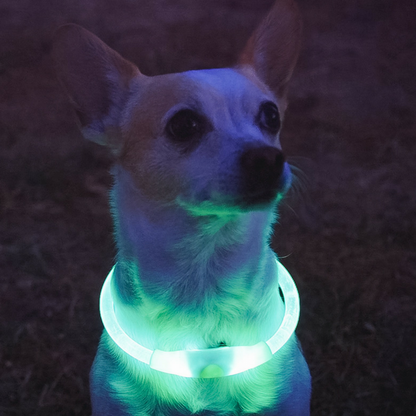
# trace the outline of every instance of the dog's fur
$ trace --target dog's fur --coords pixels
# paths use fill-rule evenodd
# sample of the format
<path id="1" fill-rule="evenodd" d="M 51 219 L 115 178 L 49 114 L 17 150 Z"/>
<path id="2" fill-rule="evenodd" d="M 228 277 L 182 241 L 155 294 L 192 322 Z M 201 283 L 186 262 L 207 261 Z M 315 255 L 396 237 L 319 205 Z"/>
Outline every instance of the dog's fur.
<path id="1" fill-rule="evenodd" d="M 292 0 L 277 0 L 270 13 L 249 41 L 235 68 L 193 71 L 152 77 L 148 77 L 89 32 L 75 25 L 62 26 L 56 34 L 53 54 L 59 76 L 76 109 L 84 134 L 88 139 L 107 145 L 115 155 L 114 182 L 111 199 L 118 250 L 115 278 L 117 312 L 126 332 L 136 341 L 150 349 L 173 350 L 227 346 L 252 345 L 270 338 L 281 322 L 285 307 L 277 292 L 275 255 L 268 246 L 277 204 L 290 185 L 290 170 L 280 150 L 278 124 L 271 102 L 276 104 L 282 119 L 286 104 L 287 85 L 298 57 L 301 26 L 297 8 Z M 158 372 L 125 354 L 104 331 L 91 372 L 91 390 L 93 415 L 165 415 L 203 413 L 238 415 L 242 414 L 309 415 L 310 375 L 295 335 L 270 361 L 256 368 L 237 375 L 211 379 L 192 379 Z"/>

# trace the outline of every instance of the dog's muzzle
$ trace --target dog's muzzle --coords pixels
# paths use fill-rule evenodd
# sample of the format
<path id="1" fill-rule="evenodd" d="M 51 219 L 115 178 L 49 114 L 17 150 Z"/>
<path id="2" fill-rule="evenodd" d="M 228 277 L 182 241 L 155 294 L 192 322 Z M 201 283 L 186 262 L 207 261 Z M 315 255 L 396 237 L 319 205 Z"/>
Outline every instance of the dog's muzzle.
<path id="1" fill-rule="evenodd" d="M 285 187 L 285 179 L 284 174 L 286 158 L 280 149 L 273 146 L 260 146 L 246 149 L 241 156 L 240 161 L 243 179 L 242 186 L 242 191 L 246 198 L 248 203 L 263 203 L 271 201 L 275 198 L 277 193 L 283 191 Z"/>
<path id="2" fill-rule="evenodd" d="M 283 295 L 285 307 L 285 313 L 281 324 L 277 331 L 269 340 L 260 342 L 251 346 L 238 346 L 203 349 L 172 351 L 150 350 L 139 344 L 126 334 L 117 320 L 115 304 L 111 289 L 111 281 L 116 265 L 111 270 L 102 287 L 100 298 L 100 313 L 104 327 L 108 334 L 119 347 L 132 357 L 148 365 L 155 370 L 184 377 L 203 378 L 215 378 L 237 374 L 259 366 L 270 360 L 277 351 L 283 347 L 293 334 L 298 322 L 300 310 L 298 291 L 292 278 L 283 265 L 276 260 L 279 286 Z"/>

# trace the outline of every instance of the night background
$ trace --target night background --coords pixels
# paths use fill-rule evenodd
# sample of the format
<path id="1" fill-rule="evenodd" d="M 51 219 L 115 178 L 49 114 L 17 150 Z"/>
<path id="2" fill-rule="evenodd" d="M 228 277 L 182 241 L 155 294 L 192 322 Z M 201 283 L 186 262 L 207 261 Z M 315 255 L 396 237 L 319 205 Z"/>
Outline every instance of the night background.
<path id="1" fill-rule="evenodd" d="M 304 38 L 300 59 L 291 84 L 289 104 L 281 141 L 298 178 L 283 206 L 272 244 L 299 286 L 302 309 L 298 332 L 313 378 L 312 416 L 416 416 L 416 4 L 415 0 L 298 0 L 304 19 Z M 108 203 L 111 158 L 105 149 L 86 141 L 80 136 L 71 107 L 56 80 L 49 54 L 53 31 L 61 24 L 74 21 L 92 31 L 148 75 L 232 65 L 252 31 L 269 10 L 274 0 L 0 0 L 0 415 L 90 415 L 88 375 L 102 328 L 97 305 L 101 285 L 112 265 L 115 253 Z"/>

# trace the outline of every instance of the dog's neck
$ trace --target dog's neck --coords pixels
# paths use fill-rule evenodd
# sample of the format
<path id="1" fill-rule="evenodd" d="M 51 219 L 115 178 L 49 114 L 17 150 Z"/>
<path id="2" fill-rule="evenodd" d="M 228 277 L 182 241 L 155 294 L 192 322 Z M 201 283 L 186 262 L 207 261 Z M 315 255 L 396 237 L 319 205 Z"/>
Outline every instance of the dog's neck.
<path id="1" fill-rule="evenodd" d="M 213 216 L 195 217 L 179 206 L 160 207 L 156 208 L 143 197 L 134 185 L 129 173 L 120 167 L 114 170 L 115 182 L 112 194 L 113 214 L 115 219 L 118 248 L 118 271 L 115 275 L 115 286 L 120 304 L 119 310 L 125 321 L 135 325 L 125 329 L 132 337 L 151 348 L 156 345 L 154 336 L 160 329 L 171 340 L 178 325 L 184 328 L 184 317 L 190 323 L 203 322 L 206 328 L 200 328 L 199 349 L 215 344 L 217 336 L 224 340 L 238 340 L 240 345 L 251 345 L 254 341 L 246 338 L 239 325 L 244 322 L 247 327 L 247 316 L 254 317 L 252 322 L 255 342 L 266 339 L 275 332 L 283 315 L 283 305 L 272 293 L 276 290 L 269 290 L 272 286 L 276 287 L 276 271 L 275 256 L 268 245 L 269 235 L 274 216 L 272 212 L 253 212 L 217 217 Z M 183 336 L 175 344 L 178 349 L 189 346 Z M 179 319 L 181 323 L 168 321 L 159 317 L 168 315 Z M 205 334 L 211 332 L 213 340 L 207 343 Z M 136 325 L 149 330 L 136 333 Z M 153 334 L 147 339 L 142 337 L 143 332 Z"/>

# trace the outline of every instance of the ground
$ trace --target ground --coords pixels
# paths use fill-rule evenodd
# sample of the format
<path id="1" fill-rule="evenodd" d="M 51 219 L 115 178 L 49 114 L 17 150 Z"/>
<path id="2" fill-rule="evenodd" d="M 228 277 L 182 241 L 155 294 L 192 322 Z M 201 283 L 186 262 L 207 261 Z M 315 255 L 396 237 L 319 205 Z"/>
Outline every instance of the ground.
<path id="1" fill-rule="evenodd" d="M 412 0 L 298 0 L 304 19 L 303 48 L 290 91 L 290 102 L 282 136 L 283 147 L 296 169 L 298 180 L 283 207 L 272 243 L 296 281 L 301 295 L 302 311 L 298 332 L 313 378 L 312 416 L 416 415 L 416 138 L 416 3 Z M 114 261 L 114 248 L 107 196 L 111 180 L 109 173 L 111 159 L 104 149 L 82 140 L 68 101 L 57 84 L 49 55 L 52 32 L 63 22 L 76 22 L 88 28 L 150 75 L 193 69 L 228 66 L 234 62 L 249 35 L 271 5 L 273 0 L 54 0 L 3 0 L 0 4 L 0 374 L 0 415 L 89 415 L 88 374 L 101 330 L 97 300 L 102 281 Z"/>

